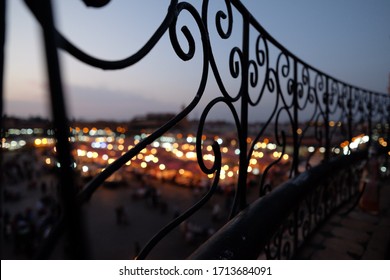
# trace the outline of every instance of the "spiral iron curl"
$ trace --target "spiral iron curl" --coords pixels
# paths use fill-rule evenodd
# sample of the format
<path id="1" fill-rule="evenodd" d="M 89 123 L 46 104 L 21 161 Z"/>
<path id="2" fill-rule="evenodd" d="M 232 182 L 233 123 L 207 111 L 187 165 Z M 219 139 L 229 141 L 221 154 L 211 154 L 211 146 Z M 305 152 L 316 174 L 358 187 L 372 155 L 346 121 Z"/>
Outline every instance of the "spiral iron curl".
<path id="1" fill-rule="evenodd" d="M 62 34 L 55 26 L 51 26 L 55 34 L 56 46 L 87 65 L 106 70 L 118 70 L 130 67 L 145 58 L 160 41 L 164 35 L 168 34 L 172 48 L 177 57 L 183 61 L 190 61 L 194 59 L 198 44 L 203 55 L 201 75 L 198 87 L 191 102 L 182 111 L 108 166 L 82 188 L 75 199 L 79 206 L 87 201 L 104 182 L 135 156 L 191 113 L 199 105 L 211 75 L 217 83 L 220 96 L 210 101 L 203 109 L 197 131 L 196 151 L 198 164 L 203 173 L 214 175 L 208 191 L 198 202 L 154 235 L 141 251 L 136 259 L 145 259 L 158 242 L 181 223 L 195 213 L 211 198 L 219 184 L 222 161 L 221 147 L 215 140 L 211 147 L 215 158 L 210 168 L 206 166 L 202 155 L 203 147 L 202 138 L 208 115 L 217 104 L 224 104 L 233 118 L 240 151 L 240 171 L 247 170 L 256 144 L 265 134 L 266 130 L 274 125 L 273 136 L 281 155 L 266 166 L 258 184 L 259 196 L 264 196 L 276 186 L 265 183 L 270 170 L 280 162 L 288 147 L 288 137 L 292 138 L 293 157 L 290 169 L 290 178 L 298 174 L 298 168 L 301 160 L 299 151 L 306 136 L 313 128 L 314 146 L 315 153 L 322 148 L 326 151 L 323 157 L 324 162 L 330 159 L 333 149 L 340 144 L 337 136 L 350 141 L 356 131 L 371 135 L 374 125 L 380 125 L 384 136 L 389 130 L 390 98 L 383 94 L 376 93 L 352 86 L 326 74 L 301 60 L 276 41 L 256 20 L 239 0 L 225 0 L 223 9 L 218 9 L 213 17 L 210 16 L 209 0 L 204 0 L 200 12 L 191 4 L 185 1 L 171 0 L 164 19 L 152 35 L 138 51 L 118 60 L 107 60 L 95 57 L 78 47 Z M 354 192 L 346 187 L 347 176 L 334 179 L 341 185 L 340 189 L 325 186 L 314 192 L 306 200 L 306 204 L 296 211 L 270 241 L 265 252 L 269 258 L 289 258 L 295 251 L 300 241 L 310 235 L 312 231 L 339 202 L 349 198 Z M 242 46 L 233 46 L 229 51 L 228 63 L 230 78 L 240 83 L 238 92 L 231 92 L 222 76 L 215 57 L 215 50 L 209 36 L 212 27 L 217 31 L 218 39 L 231 40 L 234 27 L 233 21 L 237 14 L 232 12 L 234 7 L 243 20 Z M 264 121 L 263 125 L 247 148 L 248 130 L 248 108 L 255 109 L 267 98 L 272 99 L 271 112 Z M 53 251 L 55 243 L 65 230 L 63 217 L 53 230 L 42 250 L 46 252 Z M 42 1 L 24 0 L 40 24 L 46 29 L 45 16 L 42 12 Z M 186 24 L 179 28 L 178 19 L 184 13 L 188 13 L 194 22 L 201 38 L 200 45 L 195 40 L 194 34 Z M 236 195 L 232 208 L 230 218 L 245 207 L 245 201 Z M 247 175 L 240 174 L 241 181 L 237 183 L 237 193 L 245 195 Z M 88 5 L 100 8 L 110 1 L 82 0 Z M 314 152 L 306 158 L 306 169 L 311 168 Z M 187 43 L 186 49 L 178 38 L 179 30 Z M 239 102 L 242 107 L 239 113 L 235 107 Z M 283 126 L 284 121 L 289 125 L 289 130 Z M 306 121 L 301 120 L 306 113 Z M 252 47 L 252 38 L 256 38 Z M 350 170 L 357 173 L 361 171 Z"/>

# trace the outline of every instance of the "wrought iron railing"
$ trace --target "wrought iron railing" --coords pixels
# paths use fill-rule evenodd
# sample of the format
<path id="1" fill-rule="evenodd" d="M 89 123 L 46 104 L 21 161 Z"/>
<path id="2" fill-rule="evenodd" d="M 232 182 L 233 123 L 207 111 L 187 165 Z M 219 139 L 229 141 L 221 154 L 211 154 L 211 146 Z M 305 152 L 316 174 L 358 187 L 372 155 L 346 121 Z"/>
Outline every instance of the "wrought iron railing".
<path id="1" fill-rule="evenodd" d="M 260 213 L 264 218 L 269 214 L 262 209 L 267 205 L 287 215 L 292 214 L 285 224 L 280 218 L 277 224 L 264 231 L 266 237 L 259 246 L 264 246 L 267 238 L 272 241 L 266 248 L 267 256 L 272 258 L 291 257 L 292 253 L 325 215 L 330 213 L 334 203 L 338 205 L 357 192 L 349 187 L 356 184 L 356 177 L 351 172 L 339 173 L 333 179 L 330 175 L 334 170 L 334 166 L 340 167 L 335 158 L 352 158 L 361 147 L 366 147 L 379 139 L 389 139 L 390 99 L 388 95 L 377 93 L 350 85 L 324 73 L 298 58 L 273 38 L 238 0 L 224 1 L 221 8 L 211 14 L 208 1 L 204 0 L 199 11 L 188 2 L 171 1 L 164 19 L 143 47 L 122 60 L 108 61 L 91 56 L 71 42 L 56 28 L 50 0 L 24 0 L 42 27 L 50 89 L 51 108 L 60 171 L 59 176 L 62 217 L 41 248 L 38 258 L 48 258 L 62 235 L 66 233 L 69 244 L 69 258 L 87 258 L 80 208 L 108 178 L 134 157 L 202 105 L 200 101 L 204 99 L 205 89 L 212 77 L 216 81 L 220 94 L 203 107 L 196 134 L 196 148 L 197 162 L 204 175 L 212 175 L 208 192 L 201 200 L 158 232 L 137 256 L 142 260 L 163 237 L 202 207 L 213 195 L 221 181 L 223 155 L 220 144 L 204 132 L 209 114 L 218 105 L 224 105 L 234 120 L 235 136 L 238 151 L 238 176 L 235 183 L 235 196 L 230 215 L 234 230 L 237 234 L 248 225 L 240 224 L 240 212 Z M 148 55 L 164 35 L 169 35 L 170 42 L 177 57 L 183 61 L 193 61 L 196 52 L 202 54 L 199 86 L 193 93 L 192 101 L 173 118 L 149 135 L 107 167 L 79 191 L 75 186 L 75 174 L 71 166 L 73 161 L 69 139 L 69 124 L 64 101 L 63 84 L 58 56 L 58 49 L 91 66 L 107 70 L 116 70 L 131 67 Z M 214 40 L 230 40 L 233 32 L 240 32 L 240 42 L 230 49 L 227 57 L 230 76 L 226 78 L 222 73 L 220 58 L 213 47 Z M 255 211 L 258 200 L 248 210 L 248 169 L 257 166 L 262 173 L 256 182 L 259 197 L 265 197 L 259 210 Z M 257 151 L 260 145 L 267 145 L 266 136 L 273 140 L 271 149 L 276 152 L 271 162 L 262 163 Z M 274 201 L 286 195 L 281 193 L 293 188 L 300 190 L 299 199 L 288 198 L 292 207 L 276 206 Z M 186 25 L 180 27 L 178 21 L 183 14 L 190 15 L 201 41 L 195 41 L 194 32 Z M 257 131 L 251 131 L 251 115 L 268 112 Z M 286 179 L 293 180 L 278 188 L 272 173 L 281 167 Z M 205 144 L 208 140 L 212 142 L 213 161 L 211 165 L 204 161 Z M 1 2 L 1 42 L 3 52 L 5 28 L 5 0 Z M 361 167 L 350 164 L 350 160 L 342 159 L 340 163 L 348 163 L 347 169 L 357 170 Z M 105 1 L 83 0 L 90 5 L 103 6 Z M 226 80 L 236 81 L 238 90 L 234 93 Z M 186 48 L 178 37 L 179 27 L 186 42 Z M 328 163 L 330 167 L 313 168 L 321 162 Z M 252 234 L 260 233 L 264 229 L 256 226 Z M 310 184 L 317 184 L 321 186 L 310 192 Z M 240 254 L 241 258 L 257 257 L 249 254 Z M 4 57 L 2 52 L 0 63 L 3 68 Z M 228 254 L 223 258 L 235 258 Z M 212 38 L 209 34 L 215 34 L 217 38 Z M 338 200 L 329 199 L 334 195 Z M 291 238 L 293 242 L 285 242 Z"/>
<path id="2" fill-rule="evenodd" d="M 316 166 L 279 186 L 275 191 L 257 200 L 230 221 L 211 238 L 191 255 L 190 259 L 254 259 L 258 258 L 277 259 L 289 259 L 294 257 L 304 243 L 324 222 L 331 214 L 358 194 L 359 181 L 363 166 L 362 162 L 368 155 L 364 152 L 358 152 L 351 155 L 336 159 L 332 159 L 327 163 Z"/>

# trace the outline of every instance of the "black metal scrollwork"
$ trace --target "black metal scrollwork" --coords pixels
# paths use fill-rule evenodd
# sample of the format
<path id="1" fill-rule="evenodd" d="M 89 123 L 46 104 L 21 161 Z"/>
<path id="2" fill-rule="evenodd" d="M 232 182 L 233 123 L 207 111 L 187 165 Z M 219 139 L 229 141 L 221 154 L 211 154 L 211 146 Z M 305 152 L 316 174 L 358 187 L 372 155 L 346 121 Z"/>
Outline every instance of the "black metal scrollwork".
<path id="1" fill-rule="evenodd" d="M 381 134 L 388 137 L 389 126 L 390 97 L 367 91 L 344 83 L 316 69 L 298 58 L 277 42 L 256 20 L 238 0 L 224 0 L 224 9 L 219 9 L 214 16 L 210 16 L 210 1 L 204 0 L 200 12 L 189 2 L 171 0 L 165 18 L 140 50 L 120 60 L 110 61 L 94 57 L 68 40 L 53 24 L 47 24 L 46 14 L 42 12 L 47 1 L 24 0 L 45 31 L 53 31 L 56 46 L 81 61 L 91 66 L 107 70 L 117 70 L 130 67 L 147 56 L 164 35 L 168 34 L 174 53 L 183 61 L 193 61 L 196 52 L 202 52 L 202 67 L 199 84 L 189 105 L 170 120 L 108 166 L 87 184 L 75 197 L 78 206 L 88 200 L 102 183 L 135 156 L 191 113 L 198 106 L 203 96 L 211 73 L 217 84 L 220 96 L 213 99 L 203 108 L 197 132 L 196 151 L 198 165 L 204 174 L 214 174 L 211 186 L 206 194 L 193 206 L 158 232 L 145 246 L 137 258 L 143 260 L 159 241 L 182 222 L 199 210 L 210 198 L 218 187 L 222 165 L 221 147 L 215 140 L 212 146 L 214 158 L 211 166 L 207 166 L 203 159 L 203 134 L 208 115 L 217 104 L 225 106 L 233 118 L 240 151 L 239 160 L 239 175 L 236 185 L 236 193 L 230 217 L 234 216 L 247 206 L 246 196 L 249 164 L 259 141 L 267 135 L 272 137 L 277 155 L 270 162 L 263 164 L 261 177 L 258 181 L 259 196 L 265 196 L 278 186 L 268 180 L 273 169 L 277 167 L 288 150 L 292 150 L 286 173 L 288 178 L 292 178 L 322 161 L 327 161 L 333 157 L 351 152 L 350 142 L 357 132 L 371 136 L 375 125 Z M 350 171 L 331 179 L 326 179 L 323 186 L 313 191 L 281 227 L 266 247 L 266 253 L 269 258 L 290 258 L 298 247 L 336 206 L 352 197 L 357 190 L 349 187 L 355 183 L 353 174 L 360 174 L 361 169 L 355 167 Z M 222 71 L 218 67 L 210 31 L 215 29 L 221 40 L 231 39 L 234 29 L 233 18 L 242 17 L 242 45 L 231 47 L 227 60 L 231 78 L 239 83 L 239 92 L 233 92 L 221 75 Z M 268 108 L 270 113 L 265 117 L 260 130 L 249 136 L 249 109 L 261 113 L 264 100 L 272 100 Z M 178 38 L 179 27 L 178 19 L 186 12 L 194 22 L 202 42 L 195 42 L 194 32 L 186 24 L 179 29 L 187 44 L 186 49 Z M 64 230 L 66 217 L 63 217 L 56 229 L 51 233 L 50 242 L 44 246 L 44 255 L 51 251 Z M 87 6 L 102 7 L 108 4 L 109 0 L 83 0 Z M 313 142 L 310 151 L 303 151 L 303 142 L 311 136 Z M 348 141 L 345 150 L 340 149 L 340 141 Z M 59 116 L 66 120 L 66 115 Z"/>

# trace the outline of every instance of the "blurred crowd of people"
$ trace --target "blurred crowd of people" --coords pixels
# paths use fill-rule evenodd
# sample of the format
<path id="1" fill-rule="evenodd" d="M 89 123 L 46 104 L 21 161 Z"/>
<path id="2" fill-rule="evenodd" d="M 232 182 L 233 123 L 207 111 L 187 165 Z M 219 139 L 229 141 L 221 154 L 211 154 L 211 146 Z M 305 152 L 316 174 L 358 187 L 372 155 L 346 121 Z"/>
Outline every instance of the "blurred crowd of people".
<path id="1" fill-rule="evenodd" d="M 15 214 L 11 214 L 6 210 L 3 216 L 4 226 L 4 238 L 6 242 L 12 243 L 13 247 L 13 254 L 24 256 L 29 258 L 33 257 L 36 250 L 42 242 L 48 235 L 54 224 L 58 221 L 59 213 L 59 209 L 58 205 L 53 197 L 49 195 L 43 195 L 36 203 L 33 208 L 26 207 L 24 211 L 19 211 Z"/>

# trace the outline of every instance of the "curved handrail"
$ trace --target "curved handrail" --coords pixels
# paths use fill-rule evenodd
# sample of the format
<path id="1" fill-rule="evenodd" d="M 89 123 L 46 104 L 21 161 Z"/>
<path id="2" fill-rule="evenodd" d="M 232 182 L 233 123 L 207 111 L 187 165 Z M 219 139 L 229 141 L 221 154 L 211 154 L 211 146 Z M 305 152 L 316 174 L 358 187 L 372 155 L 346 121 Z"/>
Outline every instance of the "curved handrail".
<path id="1" fill-rule="evenodd" d="M 317 191 L 324 179 L 334 177 L 367 158 L 367 152 L 363 151 L 329 161 L 313 168 L 286 182 L 279 186 L 271 193 L 258 199 L 225 225 L 207 241 L 203 244 L 193 253 L 189 257 L 189 259 L 256 259 L 288 217 L 297 210 L 302 202 L 311 194 Z M 354 186 L 356 194 L 358 190 L 358 186 Z M 313 212 L 307 215 L 316 215 Z"/>

